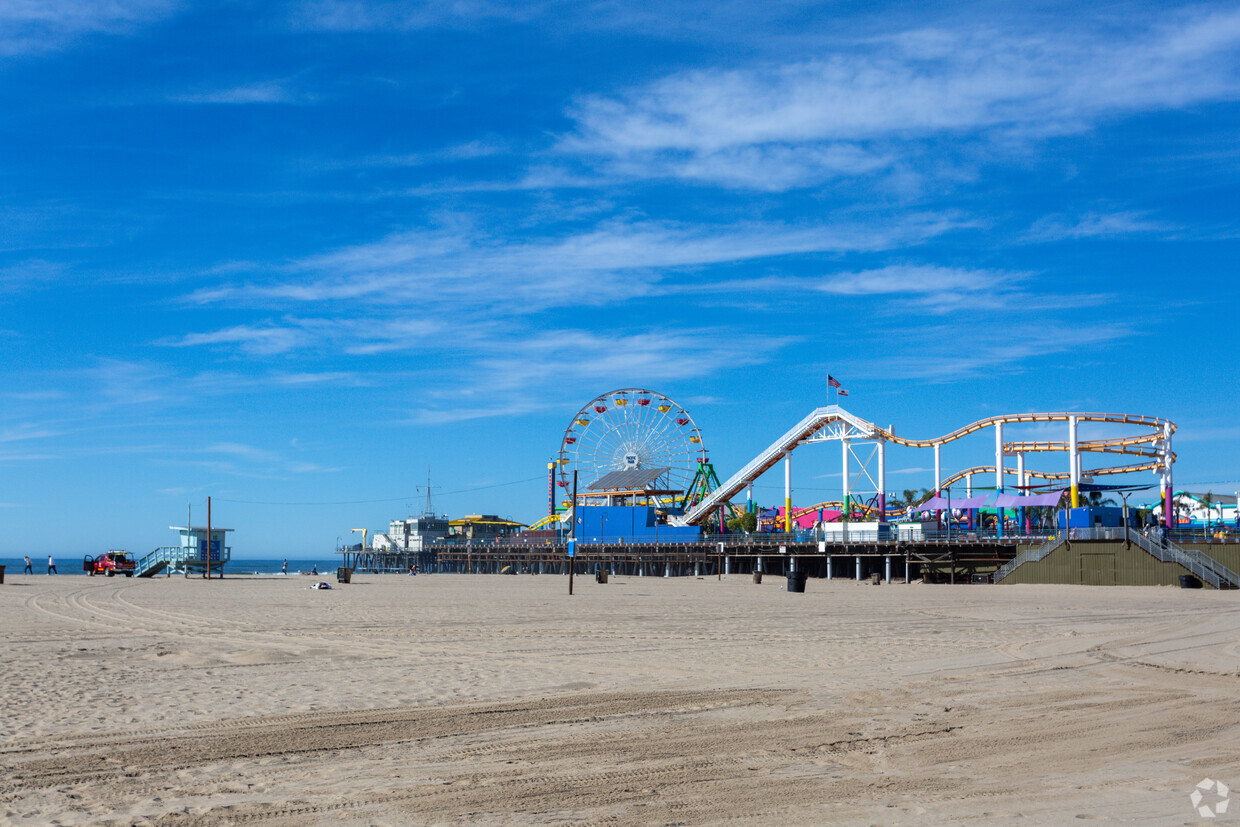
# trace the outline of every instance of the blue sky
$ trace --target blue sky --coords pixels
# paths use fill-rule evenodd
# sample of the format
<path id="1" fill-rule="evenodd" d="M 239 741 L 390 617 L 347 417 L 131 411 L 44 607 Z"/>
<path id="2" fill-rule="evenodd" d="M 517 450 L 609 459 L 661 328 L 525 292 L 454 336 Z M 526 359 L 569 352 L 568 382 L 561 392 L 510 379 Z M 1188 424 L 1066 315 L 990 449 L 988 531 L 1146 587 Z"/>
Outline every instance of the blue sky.
<path id="1" fill-rule="evenodd" d="M 316 556 L 354 527 L 379 528 L 419 504 L 429 469 L 439 510 L 535 519 L 545 511 L 545 467 L 574 411 L 603 391 L 638 385 L 666 393 L 690 409 L 721 475 L 728 475 L 825 398 L 828 371 L 846 384 L 851 411 L 910 436 L 933 436 L 988 414 L 1037 410 L 1101 410 L 1164 416 L 1178 422 L 1176 485 L 1230 493 L 1240 487 L 1236 381 L 1240 156 L 1240 4 L 1000 4 L 624 3 L 98 2 L 0 0 L 0 393 L 0 554 L 164 545 L 192 502 L 197 520 L 209 494 L 239 556 Z M 839 454 L 823 447 L 794 457 L 795 501 L 806 504 L 839 494 Z M 889 488 L 929 487 L 930 453 L 891 451 Z M 986 461 L 994 447 L 985 437 L 944 451 L 948 470 Z M 758 486 L 760 500 L 783 499 L 781 472 Z M 1066 465 L 1052 454 L 1032 466 Z"/>

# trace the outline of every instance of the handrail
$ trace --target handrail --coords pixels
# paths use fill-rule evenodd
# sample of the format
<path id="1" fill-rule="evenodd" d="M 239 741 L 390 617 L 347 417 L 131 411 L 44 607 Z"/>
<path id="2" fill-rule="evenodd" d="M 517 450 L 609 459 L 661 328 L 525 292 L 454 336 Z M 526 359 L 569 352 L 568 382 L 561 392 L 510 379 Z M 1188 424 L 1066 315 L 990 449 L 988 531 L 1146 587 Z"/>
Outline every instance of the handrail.
<path id="1" fill-rule="evenodd" d="M 1051 552 L 1064 543 L 1067 535 L 1057 534 L 1039 546 L 1028 548 L 1018 554 L 1010 561 L 997 569 L 992 582 L 997 583 L 1009 575 L 1018 567 L 1027 562 L 1036 562 L 1042 560 Z"/>
<path id="2" fill-rule="evenodd" d="M 179 564 L 184 565 L 187 561 L 202 562 L 199 556 L 200 550 L 182 546 L 164 546 L 155 549 L 141 558 L 135 566 L 135 574 L 140 577 L 160 562 L 164 562 L 175 567 Z M 211 561 L 212 565 L 223 565 L 231 560 L 231 546 L 224 546 L 220 552 L 220 559 Z"/>
<path id="3" fill-rule="evenodd" d="M 1240 576 L 1217 561 L 1199 551 L 1186 549 L 1164 538 L 1157 543 L 1140 533 L 1128 528 L 1128 537 L 1145 551 L 1161 561 L 1177 563 L 1205 582 L 1219 589 L 1234 589 L 1240 587 Z"/>

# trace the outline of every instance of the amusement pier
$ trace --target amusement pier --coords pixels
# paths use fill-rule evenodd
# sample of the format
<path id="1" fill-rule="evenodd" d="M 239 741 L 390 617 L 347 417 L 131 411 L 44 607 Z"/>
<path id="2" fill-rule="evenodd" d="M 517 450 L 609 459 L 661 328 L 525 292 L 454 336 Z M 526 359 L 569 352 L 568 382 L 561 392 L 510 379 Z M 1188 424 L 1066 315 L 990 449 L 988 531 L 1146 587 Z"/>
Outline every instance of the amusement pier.
<path id="1" fill-rule="evenodd" d="M 1173 485 L 1175 423 L 1155 416 L 1085 412 L 1022 413 L 987 417 L 935 438 L 910 438 L 868 421 L 835 404 L 816 408 L 722 482 L 709 459 L 702 432 L 686 409 L 665 395 L 643 388 L 625 388 L 598 396 L 571 417 L 548 469 L 547 516 L 530 526 L 481 514 L 454 521 L 434 514 L 429 498 L 423 515 L 392 521 L 387 533 L 362 534 L 362 543 L 340 549 L 341 571 L 587 575 L 604 582 L 612 575 L 720 577 L 725 574 L 789 576 L 789 588 L 810 578 L 844 578 L 870 582 L 993 583 L 1047 582 L 1098 585 L 1174 585 L 1223 589 L 1240 588 L 1240 521 L 1236 496 L 1176 492 Z M 792 454 L 805 445 L 839 443 L 842 497 L 800 508 L 793 507 Z M 921 496 L 896 497 L 887 486 L 887 445 L 932 451 L 934 477 Z M 952 470 L 944 467 L 944 447 L 966 438 L 985 439 L 993 433 L 994 463 Z M 753 497 L 754 482 L 783 463 L 783 507 L 759 508 Z M 1013 440 L 1007 434 L 1032 424 L 1040 437 L 1061 427 L 1062 439 Z M 1105 425 L 1106 437 L 1081 439 L 1082 426 Z"/>

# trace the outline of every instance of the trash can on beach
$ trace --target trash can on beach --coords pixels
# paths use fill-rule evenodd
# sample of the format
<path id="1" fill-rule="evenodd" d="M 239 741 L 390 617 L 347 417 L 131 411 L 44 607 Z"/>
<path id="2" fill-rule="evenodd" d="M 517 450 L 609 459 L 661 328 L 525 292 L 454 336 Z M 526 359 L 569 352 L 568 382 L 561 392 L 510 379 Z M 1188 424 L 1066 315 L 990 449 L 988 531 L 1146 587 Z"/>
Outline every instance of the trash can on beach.
<path id="1" fill-rule="evenodd" d="M 788 592 L 804 593 L 808 575 L 807 571 L 789 571 L 787 574 L 787 584 L 786 588 Z"/>
<path id="2" fill-rule="evenodd" d="M 600 584 L 604 584 L 608 583 L 609 572 L 605 569 L 601 569 L 596 572 L 596 582 Z"/>
<path id="3" fill-rule="evenodd" d="M 753 584 L 761 584 L 762 580 L 762 572 L 753 572 Z"/>
<path id="4" fill-rule="evenodd" d="M 0 565 L 0 585 L 3 585 L 4 581 L 4 575 L 6 567 L 4 565 Z"/>
<path id="5" fill-rule="evenodd" d="M 1179 575 L 1179 584 L 1182 589 L 1200 589 L 1202 586 L 1201 580 L 1190 574 Z"/>
<path id="6" fill-rule="evenodd" d="M 337 572 L 337 582 L 347 584 L 351 582 L 351 576 L 353 572 L 353 568 L 345 567 L 338 567 Z"/>

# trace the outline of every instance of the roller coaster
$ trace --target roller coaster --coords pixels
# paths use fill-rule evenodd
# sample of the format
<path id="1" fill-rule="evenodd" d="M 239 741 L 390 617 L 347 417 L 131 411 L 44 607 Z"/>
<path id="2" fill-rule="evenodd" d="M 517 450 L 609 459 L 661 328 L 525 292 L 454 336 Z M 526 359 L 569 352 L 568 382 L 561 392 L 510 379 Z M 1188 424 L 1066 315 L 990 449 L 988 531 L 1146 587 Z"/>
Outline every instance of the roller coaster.
<path id="1" fill-rule="evenodd" d="M 1171 513 L 1172 469 L 1176 456 L 1170 447 L 1176 424 L 1164 418 L 1138 415 L 1085 412 L 1053 412 L 998 415 L 981 419 L 941 436 L 925 439 L 909 439 L 861 418 L 834 404 L 814 410 L 673 523 L 684 525 L 696 525 L 783 459 L 785 466 L 785 529 L 790 529 L 794 514 L 791 504 L 791 453 L 801 445 L 837 440 L 843 447 L 843 497 L 839 504 L 845 516 L 853 512 L 850 485 L 850 458 L 856 443 L 873 443 L 877 456 L 876 503 L 866 508 L 887 516 L 885 497 L 886 485 L 885 448 L 888 443 L 916 449 L 934 449 L 934 493 L 938 493 L 963 480 L 971 482 L 974 475 L 995 473 L 995 490 L 1003 493 L 1006 476 L 1015 476 L 1018 490 L 1028 490 L 1030 478 L 1067 482 L 1073 508 L 1079 505 L 1079 491 L 1083 478 L 1153 471 L 1159 473 L 1165 513 Z M 988 428 L 995 431 L 995 464 L 970 467 L 946 477 L 942 474 L 941 447 Z M 1068 440 L 1004 442 L 1003 426 L 1032 423 L 1067 423 Z M 1067 471 L 1039 471 L 1025 468 L 1026 453 L 1068 452 L 1069 460 Z M 1077 439 L 1080 423 L 1104 423 L 1141 429 L 1136 434 L 1088 440 Z M 1125 455 L 1142 458 L 1137 462 L 1086 469 L 1082 468 L 1082 454 Z M 1016 468 L 1005 465 L 1005 458 L 1015 456 Z M 801 515 L 818 508 L 802 509 Z"/>

